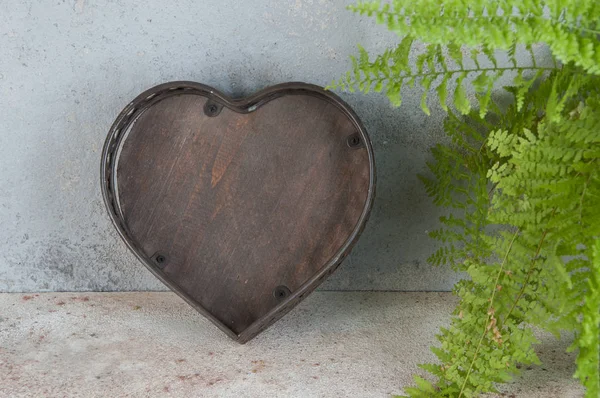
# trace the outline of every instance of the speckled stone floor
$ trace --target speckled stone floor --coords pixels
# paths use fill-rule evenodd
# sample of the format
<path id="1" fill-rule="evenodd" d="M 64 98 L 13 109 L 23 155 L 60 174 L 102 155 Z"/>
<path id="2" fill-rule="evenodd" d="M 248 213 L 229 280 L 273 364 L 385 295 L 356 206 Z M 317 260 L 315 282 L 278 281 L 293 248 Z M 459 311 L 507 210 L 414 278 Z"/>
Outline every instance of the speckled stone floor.
<path id="1" fill-rule="evenodd" d="M 137 293 L 84 293 L 0 294 L 0 397 L 148 397 L 160 396 L 183 397 L 384 397 L 403 392 L 403 386 L 409 385 L 417 364 L 434 358 L 427 348 L 435 342 L 434 336 L 439 326 L 446 323 L 455 301 L 449 293 L 335 292 L 316 292 L 275 325 L 245 345 L 235 343 L 173 294 L 141 292 Z M 545 334 L 540 334 L 539 354 L 545 365 L 524 369 L 522 375 L 495 396 L 518 397 L 583 397 L 583 391 L 572 377 L 574 354 L 564 354 L 570 340 L 558 341 Z"/>

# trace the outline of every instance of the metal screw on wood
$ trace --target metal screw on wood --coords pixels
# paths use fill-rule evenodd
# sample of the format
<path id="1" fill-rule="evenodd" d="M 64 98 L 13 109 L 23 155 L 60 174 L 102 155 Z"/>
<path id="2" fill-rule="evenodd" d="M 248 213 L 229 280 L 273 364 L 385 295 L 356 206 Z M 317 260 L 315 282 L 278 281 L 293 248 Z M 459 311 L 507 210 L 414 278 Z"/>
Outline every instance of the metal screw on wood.
<path id="1" fill-rule="evenodd" d="M 205 114 L 210 117 L 214 117 L 218 115 L 219 114 L 221 109 L 219 105 L 215 103 L 213 103 L 209 101 L 205 104 L 204 109 Z"/>
<path id="2" fill-rule="evenodd" d="M 282 300 L 288 297 L 291 293 L 289 289 L 285 286 L 277 286 L 273 292 L 274 297 L 279 300 Z"/>
<path id="3" fill-rule="evenodd" d="M 348 138 L 347 143 L 350 148 L 358 148 L 360 145 L 361 147 L 361 140 L 358 134 L 353 134 Z"/>

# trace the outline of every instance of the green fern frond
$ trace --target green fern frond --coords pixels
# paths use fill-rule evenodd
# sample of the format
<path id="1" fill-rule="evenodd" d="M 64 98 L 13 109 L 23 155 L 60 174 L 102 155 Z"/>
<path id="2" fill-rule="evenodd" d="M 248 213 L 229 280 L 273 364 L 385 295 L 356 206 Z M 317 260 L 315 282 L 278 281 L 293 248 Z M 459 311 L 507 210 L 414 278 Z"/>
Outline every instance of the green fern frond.
<path id="1" fill-rule="evenodd" d="M 414 40 L 411 36 L 405 36 L 398 46 L 393 49 L 388 49 L 371 61 L 365 49 L 359 45 L 359 58 L 352 57 L 352 71 L 329 85 L 327 89 L 340 89 L 352 92 L 358 90 L 367 93 L 373 89 L 378 92 L 383 91 L 394 106 L 400 106 L 402 102 L 402 88 L 407 85 L 412 86 L 416 81 L 423 90 L 421 104 L 423 111 L 429 115 L 429 107 L 426 100 L 430 90 L 435 87 L 442 109 L 447 110 L 448 87 L 450 82 L 456 86 L 452 95 L 454 107 L 462 114 L 469 114 L 472 104 L 467 94 L 467 81 L 473 79 L 473 85 L 479 104 L 479 112 L 481 117 L 485 116 L 490 105 L 492 92 L 495 83 L 507 72 L 517 73 L 519 78 L 513 83 L 524 93 L 544 72 L 551 71 L 555 67 L 530 65 L 481 68 L 465 68 L 462 53 L 470 50 L 448 46 L 446 55 L 440 45 L 432 44 L 426 46 L 424 51 L 416 55 L 416 60 L 412 66 L 410 55 Z M 521 76 L 528 71 L 532 72 L 533 78 L 525 79 Z"/>
<path id="2" fill-rule="evenodd" d="M 516 371 L 515 363 L 533 363 L 537 360 L 531 346 L 535 341 L 531 336 L 512 348 L 504 339 L 506 335 L 514 343 L 524 321 L 542 326 L 556 334 L 561 330 L 581 331 L 584 326 L 580 319 L 591 320 L 591 325 L 597 325 L 597 291 L 587 285 L 593 268 L 590 262 L 580 258 L 566 263 L 563 257 L 581 255 L 580 245 L 594 246 L 589 240 L 600 236 L 600 149 L 600 121 L 598 96 L 593 89 L 597 83 L 594 78 L 576 85 L 588 95 L 584 103 L 578 100 L 582 93 L 567 89 L 574 83 L 566 84 L 569 71 L 565 70 L 553 74 L 537 88 L 544 94 L 545 101 L 533 96 L 531 85 L 523 97 L 523 104 L 510 106 L 502 123 L 503 128 L 490 133 L 481 156 L 490 167 L 475 168 L 453 167 L 461 156 L 469 152 L 467 143 L 480 138 L 466 122 L 462 122 L 451 113 L 446 125 L 458 145 L 454 147 L 437 147 L 436 162 L 430 166 L 436 177 L 427 184 L 434 197 L 442 193 L 445 200 L 438 203 L 458 209 L 466 209 L 467 197 L 476 193 L 479 200 L 470 202 L 485 213 L 479 222 L 482 226 L 493 223 L 521 227 L 521 235 L 514 242 L 500 284 L 495 283 L 493 273 L 497 268 L 487 263 L 493 252 L 475 249 L 481 256 L 471 256 L 469 243 L 475 238 L 497 252 L 508 243 L 507 235 L 482 234 L 470 228 L 471 212 L 467 212 L 461 220 L 451 215 L 441 219 L 448 228 L 435 231 L 430 235 L 445 244 L 432 257 L 432 263 L 450 263 L 454 268 L 468 272 L 472 280 L 459 283 L 455 289 L 461 300 L 458 311 L 460 322 L 453 320 L 454 327 L 443 331 L 441 336 L 442 349 L 435 350 L 445 372 L 431 372 L 436 378 L 437 396 L 472 396 L 484 391 L 493 391 L 493 383 L 505 381 Z M 501 288 L 496 295 L 494 309 L 497 331 L 496 340 L 503 339 L 500 347 L 493 338 L 485 337 L 479 352 L 464 349 L 476 339 L 472 323 L 480 326 L 487 300 L 483 299 L 494 287 Z M 587 387 L 587 396 L 596 396 L 597 367 L 592 369 L 590 358 L 597 358 L 588 336 L 577 375 Z M 461 191 L 459 181 L 470 181 L 476 170 L 483 171 L 495 186 L 491 206 L 487 212 L 487 192 L 473 185 L 466 191 Z M 500 361 L 493 356 L 501 352 L 507 369 L 494 368 Z M 424 391 L 417 389 L 406 390 L 412 396 L 420 396 Z M 472 367 L 458 360 L 458 356 L 472 359 Z M 591 312 L 582 303 L 592 302 L 596 312 Z M 500 371 L 498 377 L 488 374 L 490 368 Z M 532 130 L 518 127 L 528 123 L 536 128 Z M 525 111 L 537 116 L 516 117 Z M 496 343 L 494 354 L 486 351 Z M 556 95 L 547 95 L 549 88 L 556 91 Z M 565 106 L 556 106 L 561 101 Z"/>
<path id="3" fill-rule="evenodd" d="M 448 116 L 443 126 L 452 143 L 433 147 L 433 161 L 428 164 L 429 175 L 420 177 L 434 203 L 448 210 L 440 220 L 442 227 L 429 234 L 441 244 L 428 260 L 435 265 L 450 264 L 454 270 L 466 272 L 471 278 L 457 283 L 453 291 L 460 299 L 449 328 L 442 328 L 438 338 L 441 346 L 432 348 L 440 363 L 422 365 L 435 379 L 415 378 L 415 386 L 405 390 L 412 397 L 469 397 L 495 390 L 495 384 L 507 381 L 518 372 L 517 364 L 540 363 L 532 347 L 536 343 L 530 325 L 541 327 L 558 336 L 563 329 L 575 332 L 574 349 L 579 348 L 576 375 L 586 387 L 586 397 L 598 397 L 598 354 L 600 319 L 600 69 L 600 4 L 594 0 L 547 0 L 533 1 L 499 0 L 466 2 L 450 0 L 395 0 L 390 3 L 363 2 L 349 8 L 372 17 L 403 38 L 399 44 L 373 59 L 360 47 L 358 59 L 353 58 L 353 69 L 332 86 L 352 91 L 384 91 L 394 105 L 400 105 L 403 88 L 417 84 L 422 88 L 421 107 L 428 115 L 431 111 L 430 94 L 437 94 L 440 106 Z M 512 78 L 511 85 L 504 88 L 515 100 L 503 109 L 492 100 L 498 81 L 508 73 Z M 545 42 L 555 57 L 551 66 L 539 65 L 533 46 Z M 528 64 L 521 64 L 516 54 L 523 48 L 531 57 Z M 510 64 L 500 66 L 495 54 L 505 50 Z M 471 86 L 476 102 L 469 96 Z"/>
<path id="4" fill-rule="evenodd" d="M 449 215 L 440 219 L 446 228 L 432 232 L 431 236 L 444 244 L 431 258 L 433 264 L 451 264 L 455 269 L 468 272 L 472 280 L 458 283 L 455 289 L 461 300 L 451 328 L 443 331 L 440 337 L 442 348 L 435 350 L 445 372 L 432 373 L 436 378 L 437 396 L 473 396 L 485 391 L 492 391 L 494 383 L 505 381 L 516 371 L 516 363 L 535 363 L 532 333 L 517 345 L 515 337 L 524 330 L 523 321 L 541 326 L 558 335 L 561 330 L 573 330 L 579 335 L 585 327 L 596 332 L 598 315 L 597 287 L 588 285 L 598 267 L 590 262 L 591 254 L 566 261 L 565 257 L 582 256 L 582 247 L 593 247 L 600 234 L 600 115 L 600 97 L 594 89 L 598 81 L 593 78 L 576 84 L 587 94 L 585 101 L 580 101 L 581 91 L 569 90 L 569 69 L 551 74 L 538 88 L 545 96 L 545 102 L 532 95 L 532 87 L 525 93 L 520 109 L 517 103 L 509 107 L 499 129 L 490 131 L 480 154 L 480 167 L 455 166 L 461 157 L 469 159 L 463 145 L 478 138 L 469 125 L 451 113 L 446 125 L 451 131 L 457 146 L 440 146 L 435 150 L 436 163 L 429 165 L 435 177 L 427 183 L 433 198 L 440 195 L 444 198 L 437 203 L 456 209 L 469 209 L 460 217 Z M 597 358 L 588 333 L 583 341 L 584 348 L 577 374 L 587 388 L 587 396 L 593 397 L 596 392 L 597 367 L 592 369 L 589 358 Z M 486 331 L 479 351 L 469 348 L 477 338 L 477 330 L 490 325 L 483 322 L 487 300 L 496 287 L 494 307 L 496 333 L 492 336 Z M 476 223 L 481 227 L 498 224 L 521 230 L 518 238 L 513 240 L 501 229 L 499 235 L 471 228 Z M 506 249 L 510 242 L 511 250 L 502 268 L 504 274 L 497 283 L 498 266 L 488 261 Z M 495 184 L 490 203 L 486 189 L 488 181 Z M 461 190 L 461 184 L 477 180 L 484 183 L 469 185 L 468 190 Z M 494 368 L 501 353 L 506 369 Z M 526 119 L 535 129 L 521 128 Z M 523 111 L 532 113 L 537 118 L 522 117 Z M 491 369 L 501 372 L 498 376 L 489 374 Z M 548 87 L 557 92 L 548 96 Z M 452 395 L 444 395 L 441 391 L 453 391 Z M 598 344 L 598 333 L 593 343 Z M 472 114 L 471 122 L 478 119 Z M 466 198 L 476 196 L 477 200 Z"/>
<path id="5" fill-rule="evenodd" d="M 376 16 L 378 23 L 387 25 L 388 29 L 402 36 L 418 37 L 422 41 L 438 45 L 459 44 L 474 47 L 481 45 L 489 51 L 499 49 L 513 51 L 516 44 L 532 45 L 542 42 L 547 43 L 555 56 L 564 63 L 573 63 L 592 74 L 600 74 L 600 9 L 595 0 L 580 0 L 575 7 L 565 0 L 525 2 L 519 1 L 459 2 L 451 0 L 425 1 L 394 0 L 391 5 L 380 1 L 362 2 L 347 7 L 352 11 L 369 16 Z M 546 7 L 551 10 L 550 15 L 545 15 L 544 11 Z"/>
<path id="6" fill-rule="evenodd" d="M 599 368 L 600 358 L 600 348 L 598 342 L 598 338 L 600 331 L 600 239 L 596 239 L 593 245 L 590 247 L 589 254 L 592 260 L 589 264 L 590 268 L 587 275 L 586 293 L 584 297 L 583 312 L 583 316 L 581 319 L 580 332 L 576 340 L 573 344 L 572 349 L 578 349 L 577 366 L 575 377 L 579 378 L 586 388 L 586 392 L 589 397 L 600 396 L 600 372 Z"/>

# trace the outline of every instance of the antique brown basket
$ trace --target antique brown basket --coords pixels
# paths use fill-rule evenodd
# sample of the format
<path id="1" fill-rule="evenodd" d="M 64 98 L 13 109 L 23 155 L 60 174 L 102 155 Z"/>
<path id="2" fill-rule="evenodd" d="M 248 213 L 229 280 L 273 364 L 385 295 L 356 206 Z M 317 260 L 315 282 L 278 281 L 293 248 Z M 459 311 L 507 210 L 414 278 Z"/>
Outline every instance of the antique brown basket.
<path id="1" fill-rule="evenodd" d="M 373 202 L 375 185 L 374 159 L 370 141 L 360 121 L 350 107 L 334 94 L 314 85 L 295 83 L 276 85 L 244 99 L 231 99 L 211 87 L 191 82 L 172 82 L 157 86 L 141 94 L 122 111 L 110 129 L 102 154 L 101 183 L 104 200 L 113 223 L 126 244 L 156 277 L 235 340 L 245 343 L 284 315 L 332 273 L 351 249 L 365 225 Z"/>

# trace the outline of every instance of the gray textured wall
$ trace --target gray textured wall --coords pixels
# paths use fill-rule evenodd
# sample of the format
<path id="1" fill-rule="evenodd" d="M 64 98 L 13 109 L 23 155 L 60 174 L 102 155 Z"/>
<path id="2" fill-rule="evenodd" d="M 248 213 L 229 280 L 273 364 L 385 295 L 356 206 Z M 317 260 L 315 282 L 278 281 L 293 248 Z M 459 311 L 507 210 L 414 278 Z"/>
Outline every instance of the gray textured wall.
<path id="1" fill-rule="evenodd" d="M 208 84 L 232 95 L 246 95 L 266 86 L 287 81 L 301 81 L 325 85 L 349 68 L 348 55 L 355 53 L 357 42 L 374 51 L 396 42 L 397 38 L 382 28 L 345 10 L 346 0 L 179 1 L 91 1 L 85 0 L 19 1 L 0 0 L 0 146 L 2 153 L 0 160 L 0 291 L 99 290 L 164 289 L 121 243 L 104 210 L 99 187 L 99 156 L 106 133 L 117 113 L 137 94 L 153 85 L 172 80 L 192 80 Z M 430 202 L 415 174 L 424 171 L 429 147 L 442 139 L 440 111 L 428 118 L 419 110 L 417 93 L 408 93 L 403 106 L 394 110 L 381 95 L 342 94 L 363 120 L 373 140 L 378 170 L 378 193 L 370 222 L 352 255 L 323 287 L 327 289 L 448 290 L 457 277 L 449 270 L 429 267 L 425 261 L 435 248 L 425 232 L 436 227 L 439 212 Z"/>

